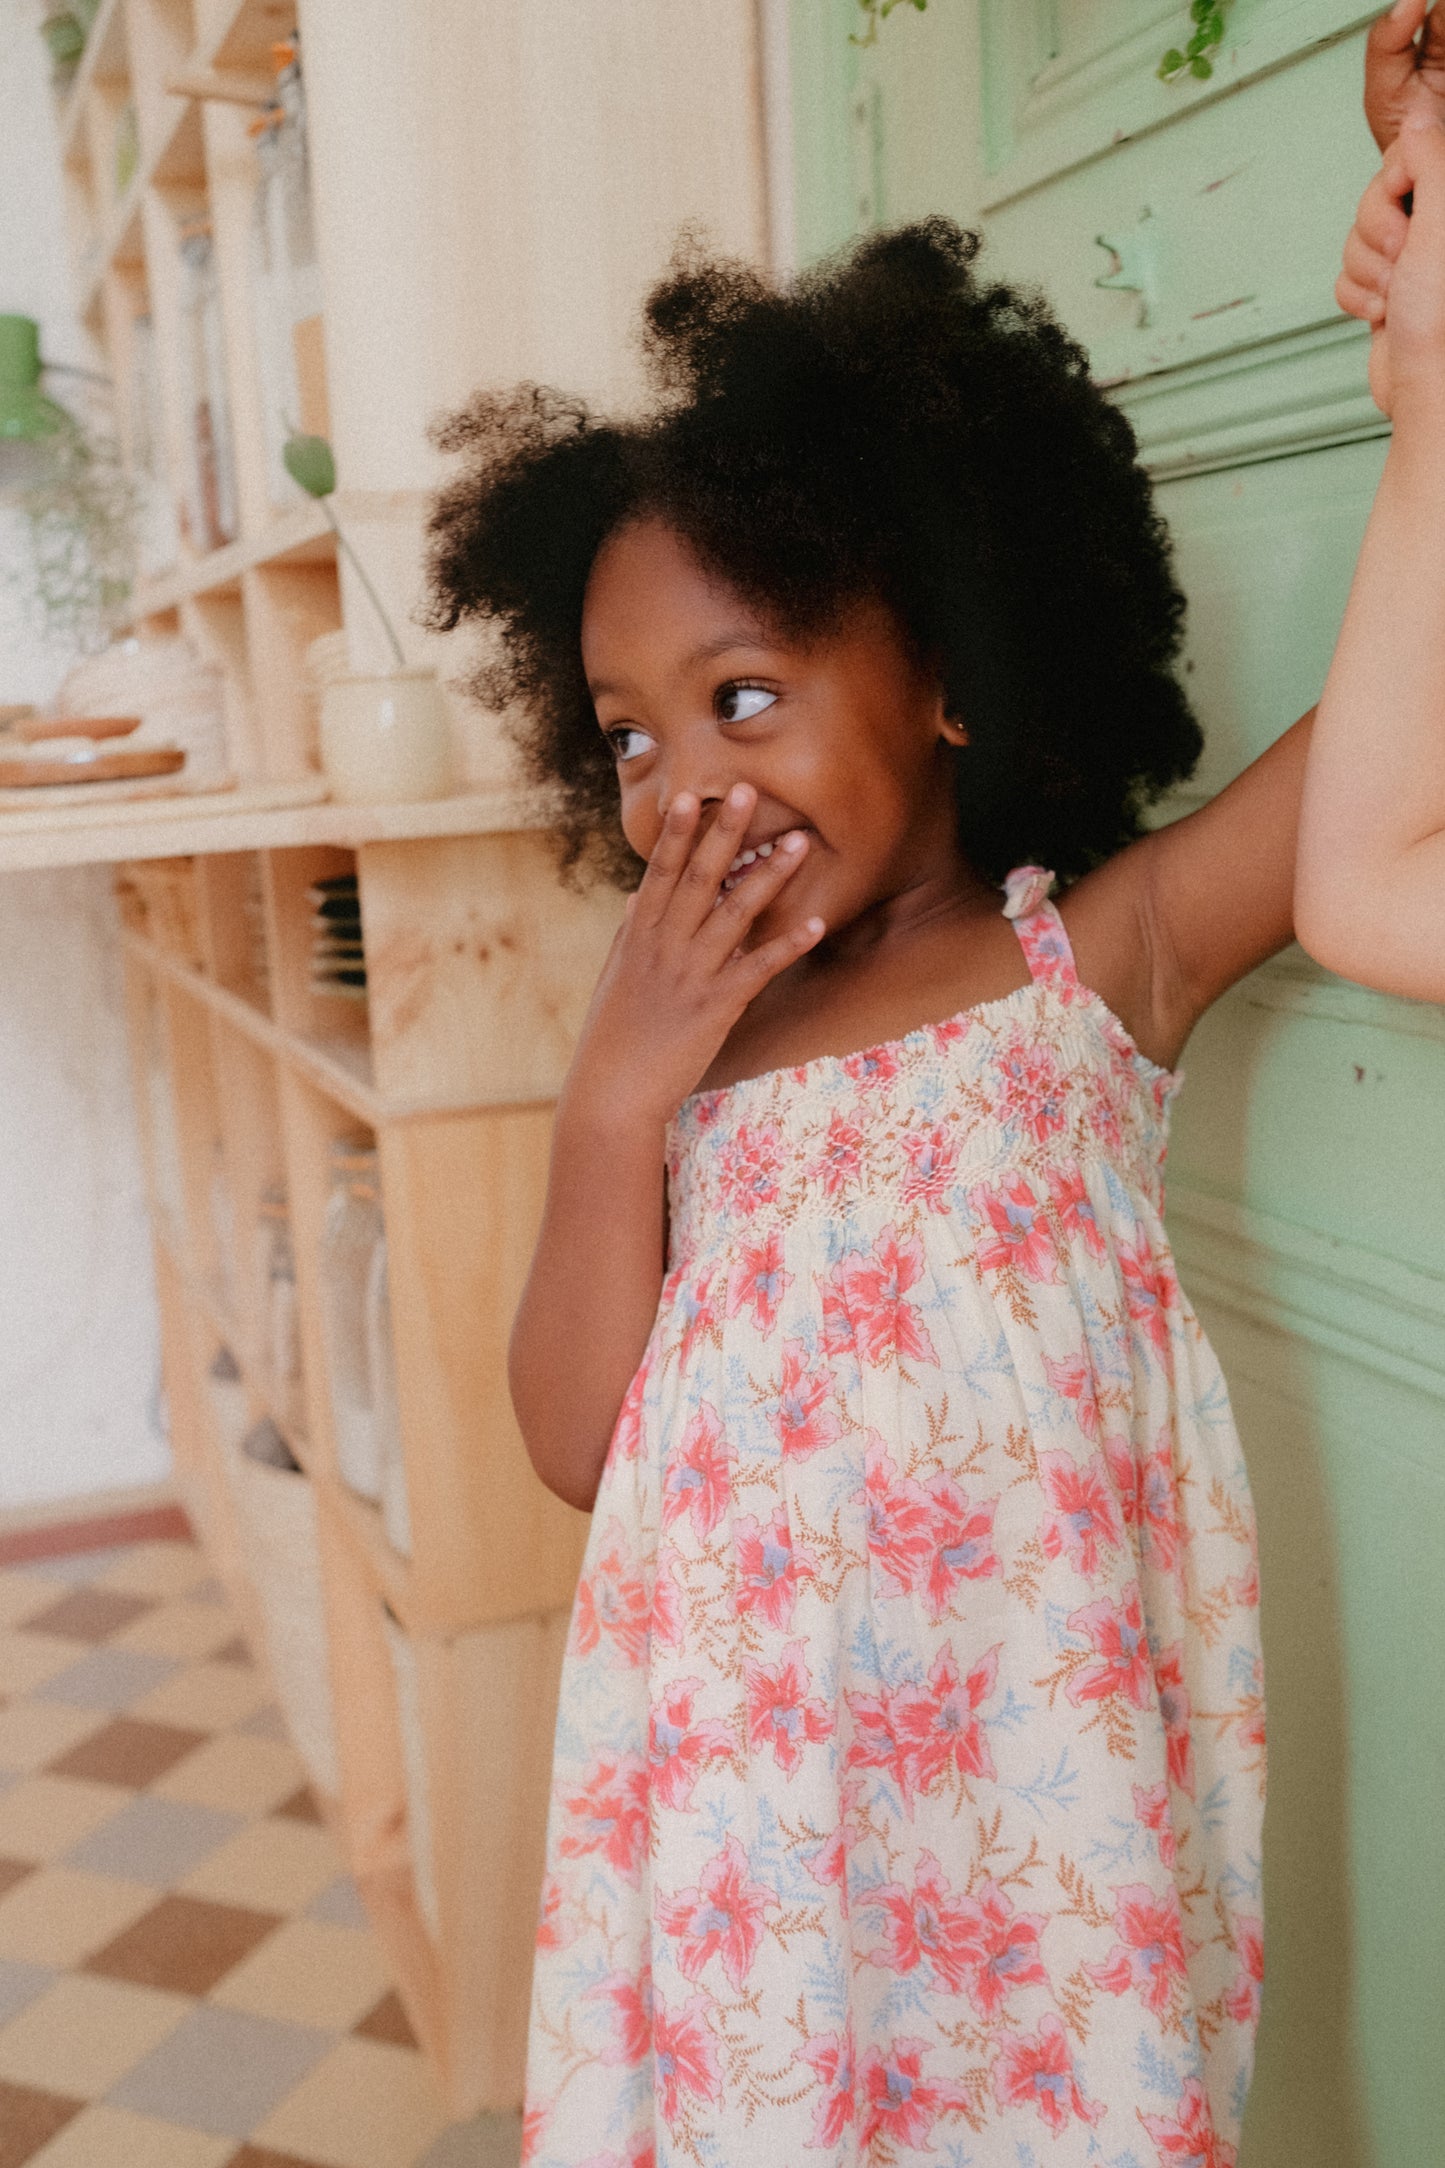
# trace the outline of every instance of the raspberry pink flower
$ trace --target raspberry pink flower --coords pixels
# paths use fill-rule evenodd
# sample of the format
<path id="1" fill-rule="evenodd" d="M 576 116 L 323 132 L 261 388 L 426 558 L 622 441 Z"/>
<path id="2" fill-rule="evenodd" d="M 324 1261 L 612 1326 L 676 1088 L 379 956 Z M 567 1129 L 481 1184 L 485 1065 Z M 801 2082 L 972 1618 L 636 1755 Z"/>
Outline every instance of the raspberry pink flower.
<path id="1" fill-rule="evenodd" d="M 715 2102 L 721 2097 L 721 2076 L 716 2049 L 706 2026 L 707 2000 L 704 1996 L 693 1997 L 674 2015 L 668 2012 L 660 1996 L 654 1995 L 653 2016 L 653 2067 L 655 2091 L 664 2123 L 671 2129 L 677 2120 L 683 2094 L 700 2101 Z"/>
<path id="2" fill-rule="evenodd" d="M 1166 1738 L 1168 1771 L 1171 1782 L 1192 1799 L 1195 1795 L 1195 1775 L 1191 1729 L 1191 1701 L 1184 1684 L 1182 1662 L 1183 1654 L 1182 1643 L 1176 1643 L 1161 1653 L 1154 1667 L 1154 1677 Z"/>
<path id="3" fill-rule="evenodd" d="M 929 2139 L 938 2114 L 963 2109 L 967 2098 L 961 2087 L 946 2081 L 928 2081 L 922 2074 L 922 2060 L 930 2051 L 930 2044 L 918 2039 L 899 2038 L 885 2051 L 870 2047 L 862 2058 L 857 2075 L 861 2109 L 858 2147 L 865 2155 L 880 2136 L 899 2149 L 930 2150 Z"/>
<path id="4" fill-rule="evenodd" d="M 1056 2016 L 1048 2014 L 1034 2034 L 1003 2033 L 993 2072 L 993 2091 L 1000 2106 L 1032 2106 L 1056 2134 L 1066 2130 L 1071 2117 L 1093 2124 L 1103 2117 L 1106 2104 L 1088 2102 L 1080 2089 L 1062 2024 Z"/>
<path id="5" fill-rule="evenodd" d="M 926 1488 L 929 1507 L 928 1558 L 918 1582 L 932 1621 L 937 1625 L 948 1610 L 962 1580 L 974 1581 L 1002 1575 L 1002 1566 L 994 1548 L 993 1528 L 998 1499 L 970 1502 L 954 1479 L 944 1471 L 931 1477 Z"/>
<path id="6" fill-rule="evenodd" d="M 605 1528 L 601 1552 L 579 1582 L 574 1610 L 573 1647 L 579 1655 L 591 1654 L 604 1635 L 611 1641 L 623 1666 L 636 1667 L 646 1662 L 652 1594 L 627 1553 L 626 1537 L 621 1522 L 614 1517 Z"/>
<path id="7" fill-rule="evenodd" d="M 817 1567 L 810 1551 L 793 1543 L 785 1506 L 779 1504 L 765 1529 L 754 1516 L 741 1516 L 734 1525 L 736 1553 L 736 1607 L 740 1615 L 753 1614 L 781 1632 L 789 1629 L 801 1580 L 813 1577 Z"/>
<path id="8" fill-rule="evenodd" d="M 864 1499 L 869 1557 L 885 1583 L 883 1595 L 906 1595 L 916 1586 L 918 1574 L 929 1563 L 933 1507 L 922 1486 L 912 1479 L 901 1477 L 880 1434 L 870 1431 L 865 1457 Z"/>
<path id="9" fill-rule="evenodd" d="M 631 2066 L 641 2061 L 652 2044 L 653 1995 L 649 1968 L 645 1965 L 637 1978 L 620 1971 L 611 1974 L 586 1991 L 587 1999 L 609 2003 L 612 2034 L 599 2056 L 604 2065 Z"/>
<path id="10" fill-rule="evenodd" d="M 1094 1659 L 1082 1665 L 1067 1682 L 1066 1695 L 1075 1706 L 1119 1694 L 1138 1710 L 1149 1706 L 1153 1684 L 1137 1583 L 1130 1583 L 1118 1605 L 1105 1598 L 1077 1610 L 1067 1618 L 1069 1630 L 1088 1639 L 1096 1653 Z"/>
<path id="11" fill-rule="evenodd" d="M 747 1662 L 744 1673 L 749 1741 L 756 1751 L 772 1750 L 777 1766 L 791 1776 L 801 1764 L 803 1744 L 817 1744 L 832 1736 L 835 1717 L 820 1698 L 807 1698 L 811 1677 L 804 1660 L 804 1644 L 795 1642 L 785 1648 L 781 1662 L 773 1666 Z"/>
<path id="12" fill-rule="evenodd" d="M 797 2059 L 809 2064 L 821 2083 L 822 2093 L 814 2108 L 814 2133 L 810 2145 L 820 2148 L 835 2148 L 855 2116 L 855 2058 L 851 2032 L 813 2036 L 797 2052 Z"/>
<path id="13" fill-rule="evenodd" d="M 908 1291 L 922 1279 L 924 1252 L 918 1236 L 900 1238 L 891 1224 L 881 1231 L 870 1252 L 853 1251 L 844 1256 L 820 1284 L 823 1299 L 825 1352 L 838 1355 L 856 1349 L 859 1361 L 878 1368 L 895 1361 L 915 1361 L 937 1366 L 937 1354 L 916 1305 L 906 1299 Z"/>
<path id="14" fill-rule="evenodd" d="M 693 1788 L 708 1761 L 729 1756 L 737 1745 L 729 1725 L 716 1718 L 693 1723 L 692 1708 L 696 1695 L 703 1690 L 703 1681 L 688 1677 L 657 1693 L 649 1717 L 648 1759 L 653 1796 L 666 1807 L 682 1811 L 690 1805 Z"/>
<path id="15" fill-rule="evenodd" d="M 740 1993 L 763 1937 L 767 1912 L 781 1909 L 779 1901 L 766 1885 L 750 1880 L 748 1857 L 737 1837 L 732 1837 L 704 1868 L 697 1885 L 658 1898 L 656 1912 L 662 1931 L 677 1941 L 676 1959 L 685 1976 L 694 1982 L 712 1957 L 717 1955 L 733 1989 Z"/>
<path id="16" fill-rule="evenodd" d="M 841 1434 L 842 1424 L 831 1404 L 831 1390 L 828 1371 L 813 1364 L 803 1341 L 791 1340 L 784 1344 L 782 1355 L 782 1378 L 777 1406 L 769 1413 L 772 1427 L 779 1440 L 784 1458 L 801 1459 L 833 1442 Z"/>
<path id="17" fill-rule="evenodd" d="M 1140 2114 L 1140 2120 L 1154 2144 L 1162 2168 L 1236 2168 L 1236 2149 L 1217 2137 L 1202 2083 L 1193 2077 L 1186 2084 L 1173 2117 L 1158 2117 Z"/>
<path id="18" fill-rule="evenodd" d="M 1162 1894 L 1141 1883 L 1115 1888 L 1115 1932 L 1120 1938 L 1102 1964 L 1086 1963 L 1084 1969 L 1095 1982 L 1111 1994 L 1122 1995 L 1134 1988 L 1147 2009 L 1161 2015 L 1170 2005 L 1174 1980 L 1188 1978 L 1178 1892 L 1171 1884 Z"/>
<path id="19" fill-rule="evenodd" d="M 1038 1465 L 1049 1507 L 1041 1523 L 1040 1540 L 1046 1556 L 1055 1559 L 1066 1556 L 1078 1572 L 1091 1579 L 1099 1573 L 1101 1545 L 1115 1551 L 1124 1541 L 1109 1471 L 1102 1456 L 1097 1453 L 1081 1467 L 1067 1451 L 1040 1451 Z"/>
<path id="20" fill-rule="evenodd" d="M 685 1513 L 691 1513 L 694 1531 L 699 1540 L 709 1535 L 721 1517 L 730 1497 L 730 1458 L 720 1417 L 713 1405 L 704 1401 L 687 1425 L 677 1453 L 666 1463 L 662 1483 L 662 1512 L 664 1525 L 670 1525 Z"/>
<path id="21" fill-rule="evenodd" d="M 980 1233 L 977 1250 L 978 1263 L 984 1270 L 1019 1270 L 1026 1278 L 1042 1284 L 1058 1283 L 1059 1273 L 1053 1243 L 1043 1211 L 1022 1172 L 1011 1176 L 999 1191 L 978 1184 L 967 1193 L 975 1220 L 993 1231 Z"/>
<path id="22" fill-rule="evenodd" d="M 566 1816 L 558 1842 L 559 1856 L 571 1859 L 598 1852 L 634 1888 L 640 1887 L 641 1867 L 648 1836 L 648 1768 L 641 1754 L 600 1752 L 591 1759 L 580 1790 L 562 1795 L 561 1804 Z"/>
<path id="23" fill-rule="evenodd" d="M 779 1304 L 794 1277 L 783 1268 L 783 1243 L 781 1233 L 774 1229 L 759 1243 L 745 1246 L 727 1276 L 726 1309 L 728 1317 L 735 1317 L 745 1308 L 751 1309 L 753 1321 L 759 1333 L 771 1333 L 776 1326 Z"/>

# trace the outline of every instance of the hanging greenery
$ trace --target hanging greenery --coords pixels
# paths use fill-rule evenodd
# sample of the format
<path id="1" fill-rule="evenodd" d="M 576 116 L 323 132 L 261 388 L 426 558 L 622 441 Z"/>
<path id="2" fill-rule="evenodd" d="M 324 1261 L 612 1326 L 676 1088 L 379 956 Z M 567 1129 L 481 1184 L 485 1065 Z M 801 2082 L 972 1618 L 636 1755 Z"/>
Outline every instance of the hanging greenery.
<path id="1" fill-rule="evenodd" d="M 919 12 L 926 12 L 928 0 L 857 0 L 865 20 L 865 29 L 860 33 L 850 33 L 850 42 L 867 48 L 876 42 L 879 26 L 899 5 L 910 4 Z"/>
<path id="2" fill-rule="evenodd" d="M 112 437 L 94 436 L 78 427 L 59 432 L 51 444 L 45 477 L 12 497 L 21 526 L 22 548 L 2 576 L 43 641 L 67 653 L 94 653 L 109 644 L 126 620 L 135 572 L 137 492 Z"/>
<path id="3" fill-rule="evenodd" d="M 1195 29 L 1184 49 L 1170 48 L 1162 57 L 1157 72 L 1161 81 L 1170 82 L 1185 74 L 1199 80 L 1207 80 L 1213 75 L 1213 58 L 1225 35 L 1225 19 L 1230 0 L 1191 0 L 1190 17 Z"/>

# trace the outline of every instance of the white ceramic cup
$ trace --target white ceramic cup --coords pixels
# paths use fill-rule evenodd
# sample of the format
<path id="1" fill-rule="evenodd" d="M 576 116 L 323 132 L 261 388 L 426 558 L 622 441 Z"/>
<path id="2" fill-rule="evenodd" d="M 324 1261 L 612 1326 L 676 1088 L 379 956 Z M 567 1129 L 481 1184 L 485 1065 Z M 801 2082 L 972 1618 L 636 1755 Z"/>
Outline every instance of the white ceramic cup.
<path id="1" fill-rule="evenodd" d="M 450 724 L 445 698 L 434 671 L 408 668 L 384 677 L 342 677 L 326 685 L 322 694 L 320 728 L 321 764 L 334 800 L 350 803 L 401 803 L 447 796 L 454 785 L 454 769 Z"/>

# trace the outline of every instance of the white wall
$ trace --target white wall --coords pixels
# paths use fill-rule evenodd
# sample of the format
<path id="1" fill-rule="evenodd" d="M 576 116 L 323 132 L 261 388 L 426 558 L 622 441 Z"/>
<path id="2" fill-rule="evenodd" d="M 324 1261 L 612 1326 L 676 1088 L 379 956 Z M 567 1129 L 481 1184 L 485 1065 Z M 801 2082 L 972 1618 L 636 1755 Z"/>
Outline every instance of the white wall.
<path id="1" fill-rule="evenodd" d="M 139 1158 L 125 1052 L 116 925 L 107 868 L 0 876 L 0 1507 L 157 1480 L 170 1466 L 158 1414 L 158 1338 Z M 37 317 L 47 358 L 93 366 L 97 358 L 74 314 L 61 209 L 61 182 L 37 0 L 0 0 L 0 310 Z M 63 674 L 66 660 L 39 645 L 0 578 L 0 701 L 45 699 Z M 0 509 L 0 571 L 21 544 L 16 518 Z M 51 387 L 65 399 L 64 378 Z"/>

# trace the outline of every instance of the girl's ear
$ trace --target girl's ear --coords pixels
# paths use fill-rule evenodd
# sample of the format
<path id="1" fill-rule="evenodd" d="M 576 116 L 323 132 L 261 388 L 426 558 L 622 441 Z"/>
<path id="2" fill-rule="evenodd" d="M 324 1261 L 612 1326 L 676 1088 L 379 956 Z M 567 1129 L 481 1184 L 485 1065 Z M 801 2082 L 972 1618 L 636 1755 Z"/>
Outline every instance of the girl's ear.
<path id="1" fill-rule="evenodd" d="M 939 723 L 939 734 L 949 743 L 958 747 L 966 746 L 969 742 L 969 733 L 957 717 L 943 713 Z"/>

